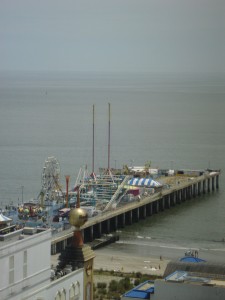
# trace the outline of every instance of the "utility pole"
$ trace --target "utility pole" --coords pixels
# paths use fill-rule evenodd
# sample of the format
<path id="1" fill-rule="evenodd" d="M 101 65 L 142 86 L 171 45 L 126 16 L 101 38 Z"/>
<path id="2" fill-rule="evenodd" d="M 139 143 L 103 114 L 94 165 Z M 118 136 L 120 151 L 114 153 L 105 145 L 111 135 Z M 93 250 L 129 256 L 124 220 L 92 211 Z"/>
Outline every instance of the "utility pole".
<path id="1" fill-rule="evenodd" d="M 23 194 L 24 186 L 21 186 L 22 192 L 22 205 L 23 203 Z"/>

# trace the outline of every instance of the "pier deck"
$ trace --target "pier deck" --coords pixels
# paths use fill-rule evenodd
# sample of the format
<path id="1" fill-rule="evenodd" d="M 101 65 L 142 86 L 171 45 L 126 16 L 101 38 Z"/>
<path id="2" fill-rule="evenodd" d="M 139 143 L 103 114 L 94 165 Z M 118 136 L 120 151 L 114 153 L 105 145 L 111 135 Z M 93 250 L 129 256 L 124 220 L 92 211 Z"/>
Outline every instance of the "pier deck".
<path id="1" fill-rule="evenodd" d="M 153 194 L 145 196 L 143 195 L 137 198 L 138 200 L 121 205 L 118 207 L 105 212 L 89 219 L 82 228 L 84 238 L 84 242 L 92 242 L 94 239 L 99 238 L 104 234 L 108 234 L 116 231 L 117 229 L 122 228 L 134 222 L 138 222 L 139 219 L 143 219 L 147 217 L 176 205 L 176 204 L 180 204 L 184 201 L 189 200 L 198 196 L 215 190 L 219 188 L 219 179 L 220 171 L 214 171 L 212 172 L 204 173 L 203 175 L 195 177 L 185 176 L 164 177 L 164 181 L 166 188 L 164 188 L 160 191 Z M 70 243 L 73 235 L 73 228 L 68 229 L 53 235 L 52 240 L 52 245 L 51 250 L 52 254 L 56 254 L 66 247 L 67 244 Z"/>

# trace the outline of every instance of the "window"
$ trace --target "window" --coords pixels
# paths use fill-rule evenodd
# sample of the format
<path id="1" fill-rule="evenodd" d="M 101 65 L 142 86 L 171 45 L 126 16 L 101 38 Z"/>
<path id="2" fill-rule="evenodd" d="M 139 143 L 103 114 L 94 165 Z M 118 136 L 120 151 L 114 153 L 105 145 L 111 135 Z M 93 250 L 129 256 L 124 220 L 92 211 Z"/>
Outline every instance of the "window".
<path id="1" fill-rule="evenodd" d="M 9 259 L 9 284 L 13 284 L 14 282 L 14 256 L 10 256 Z"/>
<path id="2" fill-rule="evenodd" d="M 61 300 L 61 294 L 58 290 L 55 297 L 55 300 Z"/>
<path id="3" fill-rule="evenodd" d="M 74 284 L 75 288 L 75 298 L 76 300 L 80 298 L 80 284 L 77 280 Z"/>
<path id="4" fill-rule="evenodd" d="M 23 258 L 23 278 L 26 278 L 27 276 L 27 251 L 24 251 Z"/>
<path id="5" fill-rule="evenodd" d="M 61 300 L 66 300 L 66 290 L 63 288 L 61 292 Z"/>
<path id="6" fill-rule="evenodd" d="M 69 300 L 75 300 L 75 286 L 76 285 L 72 284 L 69 291 Z"/>

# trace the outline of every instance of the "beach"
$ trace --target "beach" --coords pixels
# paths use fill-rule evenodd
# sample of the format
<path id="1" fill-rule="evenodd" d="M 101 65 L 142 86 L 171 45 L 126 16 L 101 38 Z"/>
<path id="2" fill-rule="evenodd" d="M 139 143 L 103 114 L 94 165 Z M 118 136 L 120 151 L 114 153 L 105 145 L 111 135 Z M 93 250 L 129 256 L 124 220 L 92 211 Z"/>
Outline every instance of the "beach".
<path id="1" fill-rule="evenodd" d="M 164 273 L 167 264 L 169 260 L 160 259 L 149 257 L 143 257 L 131 255 L 121 255 L 117 254 L 115 255 L 108 253 L 104 253 L 104 251 L 95 251 L 96 256 L 94 262 L 94 270 L 113 271 L 117 272 L 119 271 L 123 273 L 135 273 L 139 272 L 143 274 L 162 276 Z"/>
<path id="2" fill-rule="evenodd" d="M 221 248 L 200 248 L 190 249 L 183 247 L 175 246 L 177 245 L 172 246 L 168 244 L 155 245 L 151 244 L 147 246 L 142 244 L 137 248 L 137 246 L 130 244 L 128 245 L 120 241 L 95 250 L 94 251 L 95 255 L 94 262 L 94 270 L 113 271 L 119 271 L 125 273 L 133 273 L 139 272 L 143 274 L 163 276 L 165 270 L 167 265 L 170 261 L 176 261 L 185 256 L 185 251 L 189 250 L 198 251 L 198 257 L 205 260 L 209 263 L 216 264 L 224 264 L 225 247 Z M 59 253 L 51 256 L 52 260 L 52 266 L 57 266 Z"/>

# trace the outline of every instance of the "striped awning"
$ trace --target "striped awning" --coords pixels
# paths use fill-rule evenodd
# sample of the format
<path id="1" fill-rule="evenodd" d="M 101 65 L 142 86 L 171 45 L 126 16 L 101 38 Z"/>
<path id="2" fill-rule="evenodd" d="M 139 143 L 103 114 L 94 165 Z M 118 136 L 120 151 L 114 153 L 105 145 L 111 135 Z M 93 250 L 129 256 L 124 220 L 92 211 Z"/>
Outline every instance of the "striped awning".
<path id="1" fill-rule="evenodd" d="M 154 187 L 158 187 L 163 186 L 160 183 L 150 178 L 132 178 L 132 179 L 128 181 L 128 185 L 137 186 L 143 186 Z"/>

